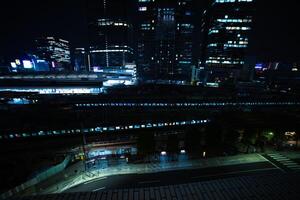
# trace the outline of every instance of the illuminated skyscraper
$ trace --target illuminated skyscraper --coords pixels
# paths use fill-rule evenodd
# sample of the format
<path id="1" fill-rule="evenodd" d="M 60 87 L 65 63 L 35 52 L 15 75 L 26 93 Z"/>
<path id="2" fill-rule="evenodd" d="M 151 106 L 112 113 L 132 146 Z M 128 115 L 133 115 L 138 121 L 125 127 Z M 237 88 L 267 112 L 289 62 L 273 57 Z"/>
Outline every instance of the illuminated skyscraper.
<path id="1" fill-rule="evenodd" d="M 57 38 L 51 37 L 42 37 L 37 39 L 36 40 L 36 54 L 37 54 L 39 58 L 46 60 L 51 65 L 53 70 L 55 69 L 64 70 L 64 69 L 71 70 L 70 67 L 71 66 L 70 49 L 69 42 L 65 40 Z"/>
<path id="2" fill-rule="evenodd" d="M 96 69 L 106 67 L 116 67 L 125 66 L 125 64 L 133 61 L 133 54 L 134 54 L 132 46 L 132 24 L 128 21 L 127 12 L 128 5 L 127 4 L 127 0 L 88 0 L 88 19 L 89 41 L 89 48 L 91 68 Z"/>
<path id="3" fill-rule="evenodd" d="M 192 0 L 176 0 L 172 1 L 164 0 L 159 1 L 147 0 L 137 0 L 138 21 L 137 52 L 137 60 L 139 71 L 142 76 L 145 80 L 152 80 L 181 81 L 186 81 L 190 83 L 192 71 L 192 62 L 193 38 L 194 26 L 192 20 L 193 15 L 192 8 L 193 7 Z"/>
<path id="4" fill-rule="evenodd" d="M 231 80 L 237 80 L 245 69 L 245 63 L 249 42 L 249 34 L 252 28 L 254 5 L 254 0 L 213 0 L 209 8 L 203 14 L 202 33 L 203 41 L 206 41 L 202 44 L 201 67 L 205 67 L 208 72 L 207 81 L 216 82 L 221 82 Z"/>

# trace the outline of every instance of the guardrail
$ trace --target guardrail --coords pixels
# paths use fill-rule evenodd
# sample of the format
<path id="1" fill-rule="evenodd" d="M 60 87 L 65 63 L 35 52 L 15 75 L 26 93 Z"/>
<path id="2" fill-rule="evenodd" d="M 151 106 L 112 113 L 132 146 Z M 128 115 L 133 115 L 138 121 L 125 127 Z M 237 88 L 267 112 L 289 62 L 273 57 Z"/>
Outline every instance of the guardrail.
<path id="1" fill-rule="evenodd" d="M 34 186 L 39 183 L 56 174 L 64 170 L 69 163 L 71 159 L 71 157 L 69 154 L 64 160 L 64 161 L 54 166 L 39 174 L 35 177 L 16 187 L 0 195 L 0 199 L 5 199 L 14 196 L 23 191 L 29 188 Z"/>

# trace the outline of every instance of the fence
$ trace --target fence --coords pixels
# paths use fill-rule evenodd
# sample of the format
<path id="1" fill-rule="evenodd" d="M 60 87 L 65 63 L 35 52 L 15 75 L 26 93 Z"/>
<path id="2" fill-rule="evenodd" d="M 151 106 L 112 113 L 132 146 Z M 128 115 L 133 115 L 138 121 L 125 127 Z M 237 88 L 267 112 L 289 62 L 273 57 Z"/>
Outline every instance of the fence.
<path id="1" fill-rule="evenodd" d="M 64 170 L 70 161 L 71 160 L 71 156 L 69 154 L 64 160 L 64 161 L 59 164 L 54 166 L 39 174 L 35 177 L 16 187 L 0 195 L 0 199 L 5 199 L 13 196 L 35 185 L 58 173 Z"/>

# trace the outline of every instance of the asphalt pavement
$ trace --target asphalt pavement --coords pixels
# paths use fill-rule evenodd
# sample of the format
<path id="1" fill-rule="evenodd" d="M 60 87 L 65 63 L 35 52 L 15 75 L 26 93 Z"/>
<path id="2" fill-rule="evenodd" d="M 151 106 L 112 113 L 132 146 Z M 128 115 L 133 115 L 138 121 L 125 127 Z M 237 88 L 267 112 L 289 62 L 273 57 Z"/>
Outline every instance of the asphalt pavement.
<path id="1" fill-rule="evenodd" d="M 244 175 L 261 174 L 271 173 L 278 172 L 284 173 L 282 170 L 270 162 L 266 161 L 262 162 L 235 165 L 216 167 L 212 167 L 199 169 L 179 170 L 154 173 L 138 174 L 139 173 L 131 174 L 117 175 L 102 177 L 81 184 L 71 188 L 64 192 L 85 192 L 89 191 L 92 192 L 105 190 L 110 189 L 136 188 L 143 187 L 149 187 L 180 184 L 203 181 L 226 178 Z"/>

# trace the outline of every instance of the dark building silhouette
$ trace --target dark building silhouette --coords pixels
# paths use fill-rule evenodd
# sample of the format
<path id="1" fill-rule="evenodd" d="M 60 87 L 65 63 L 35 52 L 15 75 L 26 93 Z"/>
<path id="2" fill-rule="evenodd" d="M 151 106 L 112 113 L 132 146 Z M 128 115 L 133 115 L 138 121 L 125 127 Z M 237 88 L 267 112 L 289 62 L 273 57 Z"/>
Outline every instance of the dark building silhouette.
<path id="1" fill-rule="evenodd" d="M 75 48 L 73 52 L 73 58 L 74 64 L 73 62 L 74 67 L 74 71 L 88 71 L 90 70 L 90 66 L 89 61 L 90 57 L 89 57 L 88 53 L 85 48 Z"/>

